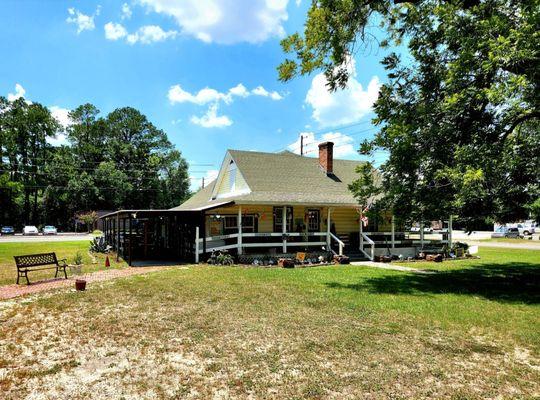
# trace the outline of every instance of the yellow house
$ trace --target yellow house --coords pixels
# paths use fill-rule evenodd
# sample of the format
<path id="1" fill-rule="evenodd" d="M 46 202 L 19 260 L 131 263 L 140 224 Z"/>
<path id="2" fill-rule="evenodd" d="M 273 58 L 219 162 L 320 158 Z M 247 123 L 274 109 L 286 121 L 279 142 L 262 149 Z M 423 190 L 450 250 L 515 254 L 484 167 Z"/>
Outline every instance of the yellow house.
<path id="1" fill-rule="evenodd" d="M 216 179 L 179 206 L 169 210 L 121 210 L 104 217 L 106 241 L 131 262 L 132 257 L 146 258 L 167 255 L 172 259 L 193 261 L 206 260 L 212 251 L 228 250 L 237 255 L 239 262 L 248 263 L 273 257 L 292 256 L 297 252 L 306 252 L 314 258 L 321 255 L 342 254 L 354 259 L 372 259 L 379 254 L 414 256 L 424 245 L 423 231 L 417 240 L 404 233 L 402 228 L 398 233 L 391 214 L 383 212 L 364 226 L 361 216 L 361 208 L 347 186 L 359 176 L 355 171 L 360 161 L 333 159 L 333 142 L 320 143 L 318 158 L 304 157 L 290 152 L 272 153 L 231 150 L 227 151 Z M 451 241 L 451 232 L 444 238 L 444 242 Z"/>

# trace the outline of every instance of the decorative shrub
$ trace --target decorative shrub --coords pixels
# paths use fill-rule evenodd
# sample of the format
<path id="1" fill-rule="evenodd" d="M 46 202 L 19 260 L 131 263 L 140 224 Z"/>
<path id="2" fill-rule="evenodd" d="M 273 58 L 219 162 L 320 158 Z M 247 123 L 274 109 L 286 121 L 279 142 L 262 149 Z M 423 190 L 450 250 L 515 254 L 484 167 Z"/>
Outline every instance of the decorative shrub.
<path id="1" fill-rule="evenodd" d="M 81 252 L 79 251 L 77 251 L 73 259 L 73 263 L 78 266 L 83 264 L 83 256 Z"/>
<path id="2" fill-rule="evenodd" d="M 98 236 L 100 237 L 95 237 L 90 243 L 90 250 L 91 252 L 100 253 L 105 253 L 109 252 L 110 248 L 111 247 L 107 245 L 103 236 Z"/>

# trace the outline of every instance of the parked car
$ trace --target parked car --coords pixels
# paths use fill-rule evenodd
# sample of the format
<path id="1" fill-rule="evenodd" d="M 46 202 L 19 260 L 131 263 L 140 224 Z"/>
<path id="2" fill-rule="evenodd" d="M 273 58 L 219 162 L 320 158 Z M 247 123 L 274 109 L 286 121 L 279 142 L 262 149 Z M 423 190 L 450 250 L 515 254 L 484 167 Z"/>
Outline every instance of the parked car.
<path id="1" fill-rule="evenodd" d="M 43 235 L 55 235 L 59 232 L 57 232 L 57 228 L 53 226 L 44 226 L 42 230 Z"/>
<path id="2" fill-rule="evenodd" d="M 520 238 L 521 236 L 521 235 L 518 228 L 508 228 L 504 235 L 505 238 Z"/>
<path id="3" fill-rule="evenodd" d="M 12 226 L 3 226 L 0 231 L 0 234 L 3 235 L 14 235 L 15 233 L 14 227 Z"/>
<path id="4" fill-rule="evenodd" d="M 38 235 L 39 233 L 38 228 L 35 226 L 24 226 L 23 231 L 23 235 Z"/>
<path id="5" fill-rule="evenodd" d="M 420 227 L 418 226 L 413 226 L 410 228 L 410 232 L 420 233 Z M 434 231 L 432 227 L 424 227 L 423 230 L 424 233 L 433 233 Z"/>
<path id="6" fill-rule="evenodd" d="M 526 236 L 531 235 L 535 233 L 535 226 L 532 224 L 518 224 L 517 227 L 521 235 L 525 235 Z"/>
<path id="7" fill-rule="evenodd" d="M 505 226 L 498 226 L 495 231 L 491 234 L 491 238 L 503 238 L 508 230 L 509 229 Z"/>

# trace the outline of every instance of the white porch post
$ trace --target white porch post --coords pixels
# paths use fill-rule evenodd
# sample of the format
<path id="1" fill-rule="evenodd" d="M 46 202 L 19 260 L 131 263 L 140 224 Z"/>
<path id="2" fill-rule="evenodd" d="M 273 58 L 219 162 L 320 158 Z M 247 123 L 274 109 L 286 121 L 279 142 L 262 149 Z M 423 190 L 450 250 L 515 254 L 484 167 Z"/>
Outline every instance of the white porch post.
<path id="1" fill-rule="evenodd" d="M 363 223 L 362 219 L 363 215 L 362 210 L 359 215 L 359 249 L 363 251 L 364 244 L 363 233 Z"/>
<path id="2" fill-rule="evenodd" d="M 396 216 L 392 215 L 391 226 L 391 248 L 395 248 L 395 217 Z"/>
<path id="3" fill-rule="evenodd" d="M 243 254 L 242 241 L 242 206 L 240 205 L 238 209 L 238 218 L 237 222 L 238 232 L 238 253 L 239 255 Z"/>
<path id="4" fill-rule="evenodd" d="M 331 209 L 332 208 L 328 207 L 327 214 L 327 243 L 328 251 L 331 251 L 331 239 L 330 235 L 331 231 Z"/>
<path id="5" fill-rule="evenodd" d="M 287 253 L 287 240 L 285 234 L 286 236 L 287 230 L 287 206 L 284 205 L 282 211 L 282 236 L 283 234 L 282 241 L 282 249 L 284 254 Z"/>
<path id="6" fill-rule="evenodd" d="M 448 225 L 448 248 L 451 249 L 452 247 L 452 241 L 453 223 L 453 219 L 452 215 L 450 215 Z"/>
<path id="7" fill-rule="evenodd" d="M 423 249 L 424 245 L 424 233 L 423 220 L 421 220 L 420 223 L 420 235 L 421 249 Z"/>
<path id="8" fill-rule="evenodd" d="M 195 263 L 198 263 L 199 261 L 199 226 L 196 226 L 195 233 Z"/>

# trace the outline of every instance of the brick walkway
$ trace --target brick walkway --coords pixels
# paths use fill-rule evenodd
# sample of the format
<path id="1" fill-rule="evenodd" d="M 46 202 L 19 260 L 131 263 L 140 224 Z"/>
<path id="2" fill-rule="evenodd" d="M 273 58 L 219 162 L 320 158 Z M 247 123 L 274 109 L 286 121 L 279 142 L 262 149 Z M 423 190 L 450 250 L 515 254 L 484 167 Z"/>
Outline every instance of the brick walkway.
<path id="1" fill-rule="evenodd" d="M 75 287 L 75 279 L 85 279 L 87 282 L 87 289 L 94 282 L 98 282 L 110 280 L 118 278 L 144 274 L 151 272 L 159 271 L 171 268 L 169 267 L 134 267 L 130 268 L 104 270 L 79 276 L 70 276 L 67 280 L 62 278 L 38 281 L 29 285 L 24 284 L 20 285 L 13 284 L 13 285 L 0 286 L 0 300 L 9 299 L 25 295 L 37 293 L 53 289 L 67 287 Z"/>

